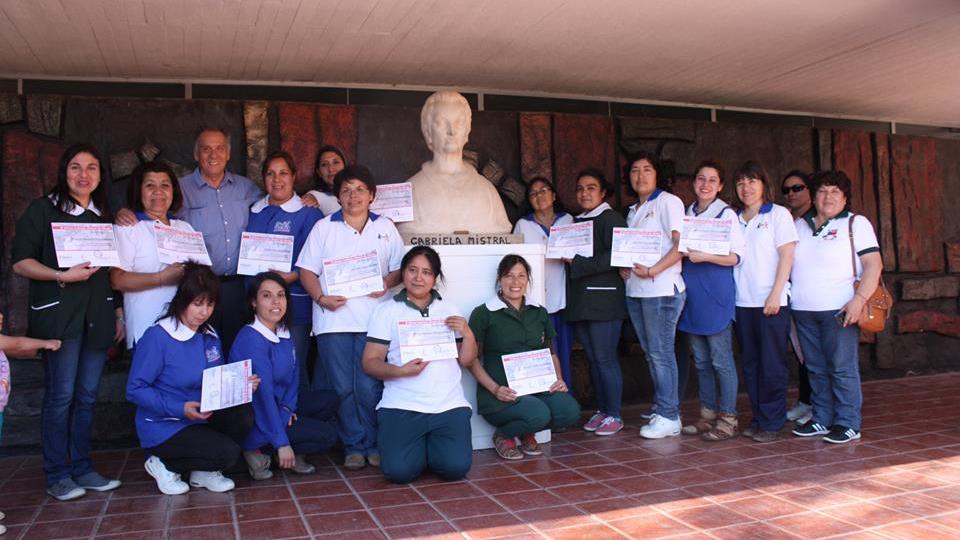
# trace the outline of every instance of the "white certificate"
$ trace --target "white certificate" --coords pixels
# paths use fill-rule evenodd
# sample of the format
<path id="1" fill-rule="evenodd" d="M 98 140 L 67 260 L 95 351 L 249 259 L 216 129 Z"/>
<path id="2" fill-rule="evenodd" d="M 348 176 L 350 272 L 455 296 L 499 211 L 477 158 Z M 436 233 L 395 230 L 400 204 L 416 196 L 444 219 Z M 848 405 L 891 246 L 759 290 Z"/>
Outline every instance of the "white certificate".
<path id="1" fill-rule="evenodd" d="M 551 226 L 545 258 L 573 258 L 576 254 L 585 257 L 593 257 L 593 221 L 574 223 L 574 224 Z"/>
<path id="2" fill-rule="evenodd" d="M 62 268 L 68 268 L 87 261 L 94 267 L 107 266 L 120 266 L 116 240 L 112 225 L 108 223 L 73 223 L 53 222 L 51 227 L 58 264 Z"/>
<path id="3" fill-rule="evenodd" d="M 205 369 L 202 377 L 201 412 L 208 412 L 223 409 L 250 402 L 252 398 L 253 388 L 250 378 L 252 374 L 252 367 L 250 358 L 241 361 Z"/>
<path id="4" fill-rule="evenodd" d="M 611 266 L 632 268 L 635 262 L 645 266 L 652 266 L 662 258 L 661 249 L 662 231 L 617 227 L 613 229 L 612 238 Z"/>
<path id="5" fill-rule="evenodd" d="M 154 227 L 159 262 L 166 264 L 172 264 L 184 262 L 191 260 L 198 263 L 210 266 L 212 263 L 204 243 L 202 232 L 186 230 L 167 226 L 155 222 Z"/>
<path id="6" fill-rule="evenodd" d="M 405 363 L 418 358 L 427 361 L 447 359 L 455 359 L 459 356 L 454 332 L 448 327 L 443 319 L 418 319 L 416 320 L 404 320 L 398 321 L 398 329 L 400 345 L 401 362 Z"/>
<path id="7" fill-rule="evenodd" d="M 718 255 L 726 255 L 730 253 L 730 231 L 732 224 L 732 219 L 706 218 L 688 217 L 683 218 L 683 225 L 679 245 L 679 252 L 686 252 L 691 249 Z"/>
<path id="8" fill-rule="evenodd" d="M 385 216 L 395 222 L 404 222 L 413 221 L 414 217 L 413 208 L 413 185 L 409 182 L 392 184 L 378 185 L 375 198 L 369 209 L 377 214 Z"/>
<path id="9" fill-rule="evenodd" d="M 519 396 L 549 391 L 550 388 L 558 379 L 550 349 L 541 349 L 519 353 L 503 355 L 502 360 L 508 384 Z"/>
<path id="10" fill-rule="evenodd" d="M 261 272 L 273 270 L 285 272 L 289 272 L 291 268 L 294 245 L 294 236 L 285 235 L 248 232 L 242 232 L 237 274 L 253 276 Z"/>
<path id="11" fill-rule="evenodd" d="M 344 258 L 323 260 L 324 294 L 331 296 L 343 296 L 349 298 L 358 297 L 384 290 L 384 284 L 378 255 L 376 250 Z"/>

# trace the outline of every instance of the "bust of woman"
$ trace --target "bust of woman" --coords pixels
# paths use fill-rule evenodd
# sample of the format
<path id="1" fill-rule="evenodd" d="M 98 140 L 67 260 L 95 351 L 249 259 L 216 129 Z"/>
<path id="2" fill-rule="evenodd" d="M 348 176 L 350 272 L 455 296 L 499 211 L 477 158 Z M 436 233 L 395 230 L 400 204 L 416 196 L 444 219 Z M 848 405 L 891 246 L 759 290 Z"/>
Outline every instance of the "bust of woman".
<path id="1" fill-rule="evenodd" d="M 471 110 L 465 98 L 457 92 L 441 91 L 430 95 L 421 111 L 421 128 L 427 145 L 433 153 L 433 159 L 423 164 L 421 170 L 409 180 L 413 185 L 414 221 L 398 224 L 401 233 L 410 234 L 467 232 L 475 234 L 509 233 L 512 228 L 499 195 L 493 185 L 462 159 L 462 153 L 471 129 Z"/>

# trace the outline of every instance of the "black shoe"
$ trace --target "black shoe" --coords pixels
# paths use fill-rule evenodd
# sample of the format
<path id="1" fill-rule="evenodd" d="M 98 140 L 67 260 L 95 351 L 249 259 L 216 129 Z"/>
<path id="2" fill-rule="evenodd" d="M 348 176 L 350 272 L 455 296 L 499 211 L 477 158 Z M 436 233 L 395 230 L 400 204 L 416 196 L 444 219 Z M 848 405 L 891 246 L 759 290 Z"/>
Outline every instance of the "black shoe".
<path id="1" fill-rule="evenodd" d="M 824 426 L 812 420 L 792 430 L 793 434 L 800 437 L 810 437 L 824 435 L 830 433 L 830 430 Z"/>
<path id="2" fill-rule="evenodd" d="M 861 439 L 861 433 L 851 428 L 847 428 L 843 426 L 834 426 L 827 435 L 822 438 L 825 442 L 836 444 L 843 444 L 851 441 Z"/>

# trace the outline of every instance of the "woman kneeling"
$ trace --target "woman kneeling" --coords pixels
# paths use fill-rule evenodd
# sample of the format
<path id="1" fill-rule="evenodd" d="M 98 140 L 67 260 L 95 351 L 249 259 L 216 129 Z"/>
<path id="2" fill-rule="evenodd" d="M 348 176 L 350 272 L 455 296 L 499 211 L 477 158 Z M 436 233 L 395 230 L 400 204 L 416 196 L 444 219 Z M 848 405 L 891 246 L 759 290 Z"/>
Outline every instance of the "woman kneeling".
<path id="1" fill-rule="evenodd" d="M 470 425 L 471 409 L 460 386 L 461 366 L 469 368 L 476 359 L 477 349 L 473 334 L 466 320 L 452 304 L 443 301 L 433 287 L 442 275 L 439 255 L 429 246 L 416 246 L 406 253 L 401 262 L 402 290 L 390 301 L 379 304 L 370 318 L 363 358 L 363 369 L 368 375 L 384 381 L 383 397 L 378 406 L 378 440 L 382 471 L 388 480 L 398 483 L 408 483 L 420 475 L 427 466 L 446 480 L 462 479 L 470 469 L 472 458 L 471 430 Z M 400 325 L 407 327 L 409 322 L 432 322 L 443 322 L 456 336 L 458 357 L 426 361 L 420 357 L 402 361 Z"/>
<path id="2" fill-rule="evenodd" d="M 289 289 L 282 276 L 273 272 L 264 272 L 255 277 L 248 291 L 248 302 L 251 308 L 252 322 L 241 329 L 230 352 L 230 363 L 251 359 L 253 372 L 261 379 L 261 388 L 252 398 L 257 421 L 242 445 L 245 459 L 252 477 L 257 480 L 271 478 L 270 457 L 259 452 L 262 447 L 270 446 L 276 451 L 279 467 L 301 474 L 312 474 L 316 468 L 307 462 L 305 454 L 326 452 L 337 441 L 336 418 L 338 399 L 332 391 L 299 391 L 300 370 L 289 328 L 293 317 L 288 301 Z"/>
<path id="3" fill-rule="evenodd" d="M 222 471 L 234 465 L 241 455 L 240 442 L 244 440 L 255 422 L 253 408 L 249 403 L 213 412 L 200 412 L 203 370 L 224 364 L 220 339 L 208 323 L 218 298 L 219 282 L 209 267 L 188 263 L 184 270 L 184 276 L 163 318 L 146 330 L 137 345 L 127 385 L 127 399 L 137 406 L 135 422 L 141 445 L 149 456 L 144 468 L 156 481 L 161 492 L 170 495 L 186 493 L 190 487 L 180 479 L 182 474 L 190 473 L 189 485 L 219 492 L 234 489 L 234 482 L 223 476 Z M 259 384 L 259 377 L 252 376 L 254 392 Z"/>
<path id="4" fill-rule="evenodd" d="M 545 308 L 526 301 L 530 270 L 530 264 L 520 255 L 507 255 L 500 262 L 497 273 L 497 295 L 472 311 L 470 324 L 482 353 L 482 362 L 475 363 L 472 372 L 478 381 L 477 398 L 479 414 L 497 428 L 493 440 L 496 451 L 504 459 L 521 459 L 524 455 L 541 455 L 535 436 L 539 430 L 564 428 L 576 422 L 580 415 L 579 403 L 567 392 L 566 384 L 559 376 L 546 392 L 520 396 L 508 384 L 502 356 L 512 354 L 550 348 L 556 374 L 561 373 L 557 355 L 553 351 L 553 343 L 556 333 Z M 520 437 L 522 454 L 516 447 L 515 437 Z"/>

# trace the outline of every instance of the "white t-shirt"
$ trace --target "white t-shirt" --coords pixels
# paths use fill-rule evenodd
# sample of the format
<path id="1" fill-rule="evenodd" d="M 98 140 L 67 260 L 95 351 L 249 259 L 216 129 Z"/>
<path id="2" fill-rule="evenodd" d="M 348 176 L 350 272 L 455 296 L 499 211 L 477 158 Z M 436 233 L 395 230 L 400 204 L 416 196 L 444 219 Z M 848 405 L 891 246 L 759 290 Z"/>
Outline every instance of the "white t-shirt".
<path id="1" fill-rule="evenodd" d="M 631 205 L 626 221 L 628 226 L 635 229 L 661 231 L 661 258 L 673 248 L 672 231 L 681 232 L 684 213 L 683 203 L 677 196 L 657 188 L 644 203 Z M 673 296 L 677 292 L 682 292 L 686 289 L 682 276 L 682 263 L 679 259 L 675 264 L 664 270 L 653 278 L 640 278 L 631 273 L 625 284 L 626 296 L 638 298 Z"/>
<path id="2" fill-rule="evenodd" d="M 462 407 L 471 407 L 463 393 L 461 382 L 461 368 L 456 358 L 430 361 L 420 374 L 410 377 L 403 377 L 384 381 L 382 398 L 376 409 L 387 408 L 434 414 Z M 402 366 L 399 338 L 398 322 L 402 320 L 415 320 L 427 317 L 434 319 L 444 319 L 451 316 L 463 316 L 453 304 L 443 301 L 438 295 L 427 308 L 426 314 L 407 302 L 404 291 L 377 306 L 371 318 L 367 332 L 367 340 L 388 345 L 386 361 L 394 366 Z"/>
<path id="3" fill-rule="evenodd" d="M 316 190 L 310 190 L 306 193 L 312 195 L 318 202 L 320 211 L 322 212 L 324 216 L 328 216 L 342 209 L 337 198 L 337 197 L 332 194 Z"/>
<path id="4" fill-rule="evenodd" d="M 128 272 L 145 273 L 159 272 L 169 265 L 159 262 L 154 224 L 160 222 L 153 220 L 142 220 L 132 226 L 114 226 L 120 262 L 120 268 Z M 177 289 L 176 285 L 166 285 L 140 291 L 124 293 L 124 316 L 127 347 L 131 349 L 143 334 L 166 310 L 167 305 L 172 299 Z M 170 226 L 177 229 L 193 231 L 192 226 L 185 221 L 171 218 Z"/>
<path id="5" fill-rule="evenodd" d="M 566 300 L 566 267 L 562 260 L 556 259 L 545 259 L 544 268 L 544 282 L 546 294 L 545 307 L 549 313 L 555 313 L 565 308 Z M 549 237 L 548 232 L 535 220 L 532 214 L 519 219 L 514 228 L 514 234 L 522 234 L 526 243 L 546 245 Z M 553 225 L 565 225 L 573 223 L 573 218 L 570 214 L 562 213 L 556 217 Z"/>
<path id="6" fill-rule="evenodd" d="M 730 253 L 738 255 L 740 259 L 738 265 L 742 263 L 745 244 L 742 227 L 739 224 L 736 211 L 720 198 L 716 198 L 703 212 L 697 213 L 696 208 L 697 203 L 695 201 L 686 211 L 686 216 L 692 217 L 729 219 L 731 220 L 730 233 Z"/>
<path id="7" fill-rule="evenodd" d="M 745 244 L 742 263 L 733 269 L 736 288 L 736 307 L 762 308 L 774 285 L 779 257 L 778 248 L 786 244 L 797 241 L 797 235 L 790 212 L 784 207 L 771 203 L 764 203 L 757 215 L 748 222 L 743 220 L 742 214 L 738 214 L 737 219 L 742 228 Z M 780 306 L 787 306 L 792 286 L 787 281 L 781 294 Z"/>
<path id="8" fill-rule="evenodd" d="M 393 222 L 387 218 L 371 213 L 362 232 L 358 232 L 344 221 L 342 211 L 337 211 L 317 222 L 312 229 L 296 262 L 296 266 L 311 271 L 319 277 L 321 286 L 324 282 L 323 261 L 357 255 L 376 249 L 383 275 L 399 269 L 404 251 L 402 240 Z M 369 315 L 378 303 L 389 300 L 389 294 L 377 299 L 366 296 L 351 298 L 342 306 L 334 311 L 326 310 L 314 302 L 312 308 L 314 334 L 345 332 L 366 332 Z"/>
<path id="9" fill-rule="evenodd" d="M 838 310 L 853 298 L 854 271 L 851 262 L 851 249 L 849 231 L 849 221 L 855 215 L 845 211 L 838 216 L 828 221 L 816 231 L 811 217 L 804 216 L 794 222 L 799 239 L 791 274 L 792 290 L 791 309 L 806 311 L 819 311 Z M 867 218 L 861 215 L 853 218 L 854 249 L 858 256 L 854 257 L 857 279 L 861 276 L 863 271 L 860 255 L 879 251 L 879 246 L 873 227 Z"/>

